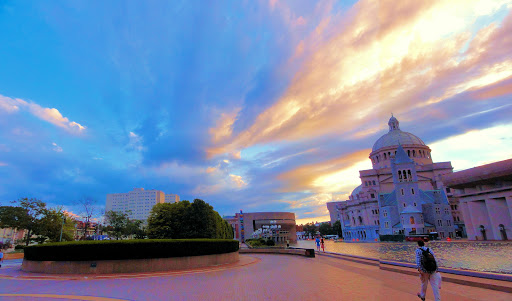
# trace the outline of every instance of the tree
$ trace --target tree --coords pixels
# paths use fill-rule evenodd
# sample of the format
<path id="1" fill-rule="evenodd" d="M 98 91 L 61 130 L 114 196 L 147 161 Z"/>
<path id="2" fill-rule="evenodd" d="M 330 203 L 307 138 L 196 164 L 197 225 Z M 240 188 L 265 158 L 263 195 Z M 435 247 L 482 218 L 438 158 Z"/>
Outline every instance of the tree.
<path id="1" fill-rule="evenodd" d="M 178 203 L 168 203 L 158 204 L 153 207 L 148 222 L 147 233 L 149 238 L 233 238 L 233 233 L 229 224 L 214 210 L 212 206 L 200 199 L 195 199 L 193 203 L 185 200 Z"/>
<path id="2" fill-rule="evenodd" d="M 334 233 L 332 228 L 329 222 L 325 222 L 325 223 L 320 224 L 319 229 L 320 234 L 323 235 L 332 235 Z"/>
<path id="3" fill-rule="evenodd" d="M 21 207 L 15 206 L 0 206 L 0 228 L 12 228 L 23 229 L 23 226 L 27 223 L 29 218 L 28 215 L 27 210 Z"/>
<path id="4" fill-rule="evenodd" d="M 125 236 L 129 236 L 134 237 L 137 239 L 144 239 L 146 235 L 145 231 L 142 225 L 144 223 L 140 220 L 133 220 L 127 219 L 127 221 L 125 229 Z"/>
<path id="5" fill-rule="evenodd" d="M 334 234 L 336 234 L 340 237 L 338 238 L 343 238 L 343 233 L 341 228 L 341 224 L 340 220 L 337 220 L 333 225 L 333 230 Z"/>
<path id="6" fill-rule="evenodd" d="M 25 240 L 27 246 L 29 245 L 32 239 L 32 235 L 39 235 L 42 230 L 41 224 L 41 220 L 46 212 L 47 208 L 45 203 L 41 201 L 34 198 L 22 198 L 17 201 L 17 203 L 21 209 L 22 208 L 26 213 L 20 220 L 17 228 L 21 229 L 25 229 L 27 232 Z"/>
<path id="7" fill-rule="evenodd" d="M 305 225 L 304 224 L 303 229 L 304 231 L 306 236 L 314 237 L 316 235 L 317 229 L 317 228 L 314 223 L 309 223 Z"/>
<path id="8" fill-rule="evenodd" d="M 63 220 L 64 216 L 62 208 L 47 208 L 44 202 L 34 199 L 29 199 L 26 198 L 18 200 L 19 206 L 8 206 L 0 207 L 0 227 L 8 227 L 20 229 L 25 229 L 27 233 L 24 240 L 27 245 L 33 240 L 43 244 L 48 239 L 51 241 L 59 241 L 60 237 L 61 229 L 63 229 Z M 67 219 L 64 228 L 68 231 L 63 231 L 63 240 L 72 240 L 72 236 L 69 232 L 69 229 L 73 230 L 74 223 L 71 219 Z M 33 238 L 34 234 L 38 237 Z"/>
<path id="9" fill-rule="evenodd" d="M 96 200 L 95 200 L 91 198 L 83 198 L 77 202 L 78 204 L 81 208 L 80 214 L 83 218 L 84 225 L 83 234 L 84 239 L 89 228 L 91 224 L 91 219 L 94 215 L 96 212 Z"/>
<path id="10" fill-rule="evenodd" d="M 108 226 L 107 228 L 107 232 L 118 240 L 120 238 L 122 238 L 126 231 L 126 226 L 128 219 L 128 215 L 125 213 L 118 212 L 114 211 L 108 211 L 105 215 L 105 221 Z"/>

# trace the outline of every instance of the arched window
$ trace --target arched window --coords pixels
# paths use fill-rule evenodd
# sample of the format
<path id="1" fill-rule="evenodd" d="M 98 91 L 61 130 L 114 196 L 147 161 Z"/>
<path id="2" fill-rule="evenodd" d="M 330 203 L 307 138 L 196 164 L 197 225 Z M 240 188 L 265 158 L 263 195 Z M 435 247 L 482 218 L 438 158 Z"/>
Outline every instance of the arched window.
<path id="1" fill-rule="evenodd" d="M 407 150 L 407 153 L 410 158 L 411 155 L 410 150 Z"/>
<path id="2" fill-rule="evenodd" d="M 412 177 L 411 170 L 408 170 L 408 181 L 412 181 Z"/>
<path id="3" fill-rule="evenodd" d="M 403 178 L 402 177 L 402 173 L 399 169 L 398 173 L 398 177 L 400 182 L 402 182 Z"/>
<path id="4" fill-rule="evenodd" d="M 410 219 L 410 224 L 415 224 L 415 221 L 413 216 L 411 216 Z"/>
<path id="5" fill-rule="evenodd" d="M 387 158 L 386 153 L 384 153 L 384 160 L 388 159 Z"/>
<path id="6" fill-rule="evenodd" d="M 416 152 L 417 151 L 413 150 L 413 157 L 416 157 Z"/>
<path id="7" fill-rule="evenodd" d="M 363 223 L 363 220 L 361 216 L 358 217 L 360 225 L 364 224 Z"/>

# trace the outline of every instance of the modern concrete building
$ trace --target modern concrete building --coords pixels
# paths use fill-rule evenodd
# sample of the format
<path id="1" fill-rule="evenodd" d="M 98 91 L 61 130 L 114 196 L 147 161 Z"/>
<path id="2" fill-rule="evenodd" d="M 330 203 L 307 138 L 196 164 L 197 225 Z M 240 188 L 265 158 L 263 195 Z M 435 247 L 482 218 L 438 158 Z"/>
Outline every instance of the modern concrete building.
<path id="1" fill-rule="evenodd" d="M 388 235 L 401 234 L 408 235 L 438 232 L 440 238 L 454 237 L 455 231 L 451 209 L 440 175 L 452 173 L 453 169 L 450 162 L 434 163 L 431 156 L 431 150 L 421 139 L 410 133 L 400 130 L 399 122 L 393 115 L 388 121 L 389 131 L 375 142 L 369 157 L 372 162 L 372 169 L 360 171 L 361 185 L 355 188 L 347 201 L 335 203 L 341 223 L 344 238 L 350 240 L 374 241 L 379 239 L 381 235 Z"/>
<path id="2" fill-rule="evenodd" d="M 329 212 L 331 225 L 338 220 L 340 220 L 339 214 L 338 213 L 337 206 L 342 204 L 344 202 L 340 201 L 334 201 L 332 202 L 327 202 L 326 204 Z"/>
<path id="3" fill-rule="evenodd" d="M 134 188 L 134 190 L 127 193 L 119 193 L 107 194 L 106 203 L 106 211 L 114 211 L 127 213 L 130 219 L 147 221 L 152 208 L 155 204 L 167 202 L 175 202 L 179 201 L 179 196 L 174 194 L 169 194 L 169 198 L 166 198 L 166 194 L 159 190 L 144 190 L 144 188 Z"/>
<path id="4" fill-rule="evenodd" d="M 237 213 L 235 216 L 223 217 L 234 228 L 234 238 L 240 241 L 251 238 L 252 234 L 257 233 L 261 234 L 261 237 L 265 237 L 273 240 L 278 243 L 285 243 L 287 239 L 291 242 L 297 242 L 296 229 L 295 214 L 287 212 L 256 212 L 252 213 Z"/>
<path id="5" fill-rule="evenodd" d="M 176 194 L 165 194 L 165 203 L 176 203 L 180 201 L 180 197 Z"/>
<path id="6" fill-rule="evenodd" d="M 467 235 L 469 240 L 507 240 L 512 238 L 512 159 L 509 159 L 457 172 L 443 176 L 443 183 L 453 191 L 454 197 L 458 198 L 466 226 Z"/>

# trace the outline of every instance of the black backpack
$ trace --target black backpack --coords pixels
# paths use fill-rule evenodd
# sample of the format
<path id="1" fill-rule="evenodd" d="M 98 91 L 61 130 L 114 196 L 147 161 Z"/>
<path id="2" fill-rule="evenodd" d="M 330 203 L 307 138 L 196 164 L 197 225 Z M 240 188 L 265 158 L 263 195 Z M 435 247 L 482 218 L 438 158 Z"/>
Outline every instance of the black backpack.
<path id="1" fill-rule="evenodd" d="M 423 267 L 428 273 L 432 273 L 436 271 L 437 269 L 437 264 L 435 258 L 430 252 L 428 248 L 426 250 L 420 249 L 422 250 L 423 258 Z"/>

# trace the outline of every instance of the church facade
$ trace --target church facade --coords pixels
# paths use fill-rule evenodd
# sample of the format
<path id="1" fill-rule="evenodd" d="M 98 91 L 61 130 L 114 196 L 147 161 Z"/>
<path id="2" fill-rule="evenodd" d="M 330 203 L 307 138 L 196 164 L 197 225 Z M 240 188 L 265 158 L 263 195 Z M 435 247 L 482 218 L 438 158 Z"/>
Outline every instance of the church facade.
<path id="1" fill-rule="evenodd" d="M 372 169 L 360 171 L 361 185 L 355 188 L 348 200 L 341 202 L 333 202 L 329 208 L 335 209 L 337 217 L 341 222 L 343 234 L 346 240 L 371 241 L 377 241 L 381 235 L 403 234 L 408 235 L 437 232 L 440 238 L 454 237 L 455 231 L 450 203 L 440 176 L 454 172 L 450 162 L 434 163 L 431 156 L 431 150 L 421 139 L 410 133 L 402 131 L 399 126 L 399 122 L 393 115 L 388 122 L 389 132 L 378 139 L 373 146 L 369 158 L 372 162 Z"/>

